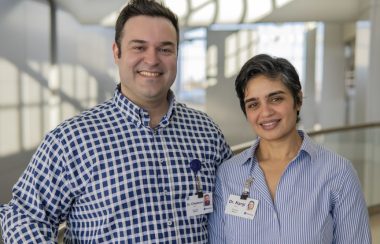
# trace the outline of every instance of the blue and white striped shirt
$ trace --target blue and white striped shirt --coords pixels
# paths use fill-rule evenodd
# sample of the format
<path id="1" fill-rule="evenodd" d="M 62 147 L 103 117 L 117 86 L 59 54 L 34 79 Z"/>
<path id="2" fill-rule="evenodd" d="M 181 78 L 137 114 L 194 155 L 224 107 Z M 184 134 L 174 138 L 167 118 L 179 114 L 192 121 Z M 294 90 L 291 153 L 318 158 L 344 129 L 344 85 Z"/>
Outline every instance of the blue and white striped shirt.
<path id="1" fill-rule="evenodd" d="M 169 111 L 156 129 L 149 128 L 149 114 L 131 102 L 116 89 L 113 98 L 94 108 L 64 122 L 48 134 L 37 150 L 27 168 L 13 189 L 13 197 L 10 203 L 0 208 L 0 215 L 3 231 L 3 237 L 6 243 L 53 243 L 56 239 L 59 224 L 66 221 L 65 242 L 74 243 L 207 243 L 207 215 L 187 217 L 186 210 L 186 197 L 196 194 L 196 183 L 194 174 L 189 167 L 191 159 L 199 159 L 202 163 L 202 169 L 198 172 L 204 192 L 214 190 L 216 167 L 231 156 L 231 151 L 220 130 L 207 115 L 176 102 L 172 94 Z"/>
<path id="2" fill-rule="evenodd" d="M 364 244 L 371 243 L 371 237 L 367 209 L 356 172 L 349 161 L 313 142 L 307 135 L 300 131 L 303 141 L 300 151 L 284 172 L 278 184 L 274 202 L 272 199 L 263 174 L 254 153 L 259 143 L 259 138 L 252 147 L 235 156 L 221 165 L 218 169 L 214 197 L 214 212 L 209 215 L 209 236 L 211 244 L 237 244 L 327 244 L 331 243 L 352 244 Z M 232 195 L 241 196 L 245 182 L 251 174 L 254 180 L 250 189 L 249 197 L 258 200 L 256 214 L 253 220 L 238 217 L 224 213 L 228 197 Z"/>

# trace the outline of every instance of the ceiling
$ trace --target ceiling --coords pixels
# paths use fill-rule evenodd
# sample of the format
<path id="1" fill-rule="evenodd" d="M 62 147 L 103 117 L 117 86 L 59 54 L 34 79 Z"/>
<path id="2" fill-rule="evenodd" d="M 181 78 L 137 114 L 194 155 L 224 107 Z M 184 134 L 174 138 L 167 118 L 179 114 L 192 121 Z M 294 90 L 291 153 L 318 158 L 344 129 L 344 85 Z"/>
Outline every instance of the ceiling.
<path id="1" fill-rule="evenodd" d="M 341 22 L 354 21 L 366 17 L 369 7 L 369 0 L 232 0 L 163 0 L 163 2 L 175 12 L 179 17 L 181 26 L 186 27 L 207 26 L 211 24 L 233 24 L 263 22 L 289 22 L 298 21 L 302 22 L 315 21 L 324 21 Z M 113 26 L 119 11 L 128 1 L 124 0 L 54 0 L 58 7 L 70 13 L 82 24 Z"/>

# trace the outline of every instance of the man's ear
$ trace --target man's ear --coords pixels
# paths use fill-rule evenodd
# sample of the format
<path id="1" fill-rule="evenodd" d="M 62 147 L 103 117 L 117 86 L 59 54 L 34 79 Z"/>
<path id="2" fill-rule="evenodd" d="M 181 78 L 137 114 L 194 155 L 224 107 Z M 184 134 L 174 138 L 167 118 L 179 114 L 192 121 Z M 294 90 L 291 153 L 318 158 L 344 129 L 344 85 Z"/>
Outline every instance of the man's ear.
<path id="1" fill-rule="evenodd" d="M 119 54 L 121 54 L 118 46 L 115 41 L 112 46 L 113 52 L 114 62 L 117 63 L 118 63 L 118 59 L 119 60 L 121 55 Z"/>

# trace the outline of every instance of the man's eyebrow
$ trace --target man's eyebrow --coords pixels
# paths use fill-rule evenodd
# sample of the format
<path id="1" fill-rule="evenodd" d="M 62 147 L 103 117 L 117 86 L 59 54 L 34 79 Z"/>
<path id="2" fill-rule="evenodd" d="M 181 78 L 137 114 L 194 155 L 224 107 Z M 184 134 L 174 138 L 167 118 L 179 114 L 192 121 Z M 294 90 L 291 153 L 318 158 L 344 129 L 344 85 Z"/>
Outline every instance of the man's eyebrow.
<path id="1" fill-rule="evenodd" d="M 160 45 L 167 46 L 176 46 L 176 44 L 170 41 L 165 41 L 160 43 L 162 44 Z"/>
<path id="2" fill-rule="evenodd" d="M 130 44 L 145 44 L 146 42 L 147 41 L 136 39 L 132 40 L 131 40 L 127 43 Z"/>
<path id="3" fill-rule="evenodd" d="M 132 44 L 146 44 L 147 42 L 148 41 L 138 39 L 135 39 L 131 40 L 127 43 Z M 160 46 L 175 46 L 177 45 L 173 42 L 169 41 L 164 41 L 160 43 Z"/>

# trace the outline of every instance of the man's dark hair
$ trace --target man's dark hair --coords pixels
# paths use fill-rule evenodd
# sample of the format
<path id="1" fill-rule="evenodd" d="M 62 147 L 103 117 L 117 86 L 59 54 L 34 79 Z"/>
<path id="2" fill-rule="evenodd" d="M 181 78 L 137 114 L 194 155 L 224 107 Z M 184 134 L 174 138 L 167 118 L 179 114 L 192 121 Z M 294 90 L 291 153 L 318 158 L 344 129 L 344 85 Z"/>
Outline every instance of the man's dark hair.
<path id="1" fill-rule="evenodd" d="M 290 91 L 294 100 L 294 106 L 298 105 L 302 105 L 301 89 L 302 89 L 298 74 L 294 66 L 287 60 L 283 58 L 272 57 L 266 54 L 260 54 L 253 57 L 246 62 L 241 69 L 235 80 L 235 88 L 240 104 L 242 110 L 246 117 L 246 112 L 244 98 L 247 85 L 248 81 L 261 75 L 266 77 L 271 80 L 280 80 Z M 300 121 L 299 112 L 298 110 L 297 115 L 297 123 Z"/>
<path id="2" fill-rule="evenodd" d="M 128 19 L 137 16 L 141 16 L 141 15 L 153 17 L 162 17 L 168 19 L 173 25 L 176 31 L 177 37 L 177 49 L 179 42 L 179 34 L 178 17 L 168 8 L 165 5 L 154 0 L 131 0 L 121 11 L 116 22 L 115 27 L 115 42 L 117 46 L 119 51 L 118 56 L 120 59 L 121 55 L 121 41 L 123 34 L 123 28 Z"/>

